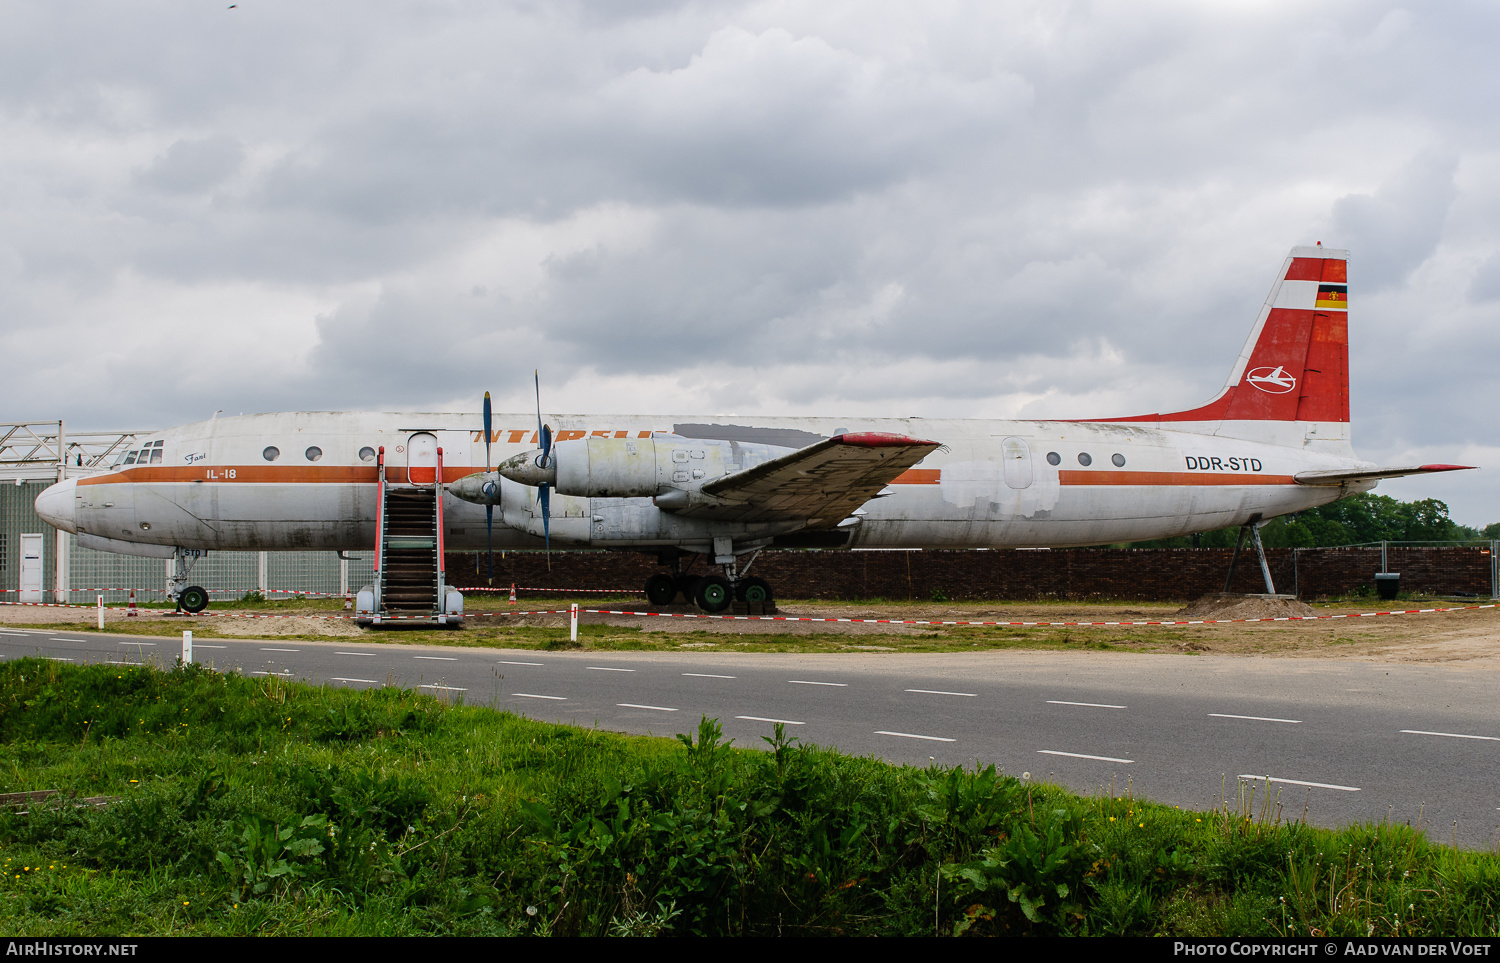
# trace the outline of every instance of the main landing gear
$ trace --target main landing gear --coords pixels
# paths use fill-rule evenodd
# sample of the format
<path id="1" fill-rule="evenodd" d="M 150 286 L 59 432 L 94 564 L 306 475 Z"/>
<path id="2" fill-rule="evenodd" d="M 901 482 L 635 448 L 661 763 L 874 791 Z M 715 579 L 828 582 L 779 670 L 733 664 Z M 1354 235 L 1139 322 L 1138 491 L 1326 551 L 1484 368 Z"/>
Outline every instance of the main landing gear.
<path id="1" fill-rule="evenodd" d="M 768 582 L 758 577 L 745 575 L 757 552 L 752 554 L 742 567 L 735 561 L 721 564 L 725 574 L 696 575 L 688 571 L 696 557 L 691 555 L 685 566 L 681 555 L 659 557 L 659 561 L 672 566 L 672 574 L 660 573 L 650 576 L 645 585 L 646 598 L 655 606 L 671 605 L 680 595 L 707 613 L 723 612 L 736 602 L 767 609 L 773 605 L 773 592 Z"/>

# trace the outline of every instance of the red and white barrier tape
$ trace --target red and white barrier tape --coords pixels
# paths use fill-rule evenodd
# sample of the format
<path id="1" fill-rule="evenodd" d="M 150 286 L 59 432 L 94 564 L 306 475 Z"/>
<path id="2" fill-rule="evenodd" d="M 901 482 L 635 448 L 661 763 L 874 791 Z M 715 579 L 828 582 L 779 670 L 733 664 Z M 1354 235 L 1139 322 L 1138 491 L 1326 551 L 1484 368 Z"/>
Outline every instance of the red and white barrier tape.
<path id="1" fill-rule="evenodd" d="M 577 589 L 532 587 L 516 586 L 515 591 L 561 594 L 595 594 L 618 595 L 643 595 L 644 591 L 637 589 Z M 455 587 L 455 591 L 488 594 L 507 594 L 511 588 L 504 586 L 498 586 L 478 587 Z"/>
<path id="2" fill-rule="evenodd" d="M 601 614 L 622 616 L 759 621 L 942 626 L 1015 627 L 1106 627 L 1207 625 L 1270 622 L 1290 622 L 1468 611 L 1497 608 L 1497 603 L 1448 607 L 1318 615 L 1224 619 L 1105 621 L 1003 621 L 868 619 L 833 617 L 762 616 L 593 609 L 578 609 L 579 614 Z M 198 617 L 256 618 L 309 618 L 331 620 L 344 620 L 368 617 L 353 615 L 318 615 L 205 612 L 196 613 Z M 483 612 L 464 613 L 464 618 L 528 615 L 568 615 L 569 609 Z M 95 605 L 1 602 L 0 605 L 96 609 Z M 384 616 L 381 621 L 409 620 L 428 621 L 432 616 Z M 124 606 L 103 606 L 108 611 L 128 611 Z"/>

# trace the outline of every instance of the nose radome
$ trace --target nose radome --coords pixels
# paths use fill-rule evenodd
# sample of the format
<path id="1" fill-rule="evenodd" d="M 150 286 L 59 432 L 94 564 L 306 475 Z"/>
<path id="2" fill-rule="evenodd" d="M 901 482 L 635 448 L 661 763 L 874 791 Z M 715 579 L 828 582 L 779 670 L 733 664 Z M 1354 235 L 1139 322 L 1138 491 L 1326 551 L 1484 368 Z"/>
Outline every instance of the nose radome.
<path id="1" fill-rule="evenodd" d="M 71 533 L 76 533 L 75 494 L 77 479 L 68 479 L 46 488 L 35 500 L 35 510 L 40 517 L 55 528 Z"/>

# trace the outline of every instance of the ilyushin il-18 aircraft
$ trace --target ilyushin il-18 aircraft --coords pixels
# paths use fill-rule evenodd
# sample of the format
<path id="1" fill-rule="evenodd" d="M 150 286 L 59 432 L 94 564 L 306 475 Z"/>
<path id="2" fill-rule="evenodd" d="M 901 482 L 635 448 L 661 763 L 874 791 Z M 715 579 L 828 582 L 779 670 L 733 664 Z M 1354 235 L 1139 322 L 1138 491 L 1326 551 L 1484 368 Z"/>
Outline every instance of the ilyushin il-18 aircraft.
<path id="1" fill-rule="evenodd" d="M 724 419 L 688 416 L 560 415 L 546 426 L 538 414 L 491 414 L 487 394 L 483 413 L 294 412 L 219 418 L 165 430 L 129 452 L 109 472 L 59 482 L 37 497 L 37 513 L 90 549 L 178 558 L 168 589 L 183 608 L 196 612 L 208 604 L 207 592 L 187 584 L 187 559 L 210 550 L 375 550 L 376 580 L 359 592 L 356 615 L 364 625 L 401 617 L 456 623 L 462 616 L 462 597 L 444 582 L 443 552 L 560 547 L 649 551 L 670 569 L 650 578 L 645 591 L 656 605 L 682 594 L 707 611 L 771 600 L 772 586 L 747 572 L 757 553 L 777 547 L 912 548 L 1066 547 L 1145 540 L 1258 523 L 1371 489 L 1379 479 L 1468 467 L 1437 464 L 1380 467 L 1355 457 L 1349 431 L 1347 252 L 1318 246 L 1292 248 L 1220 393 L 1190 410 L 1089 420 L 991 420 L 793 417 Z"/>

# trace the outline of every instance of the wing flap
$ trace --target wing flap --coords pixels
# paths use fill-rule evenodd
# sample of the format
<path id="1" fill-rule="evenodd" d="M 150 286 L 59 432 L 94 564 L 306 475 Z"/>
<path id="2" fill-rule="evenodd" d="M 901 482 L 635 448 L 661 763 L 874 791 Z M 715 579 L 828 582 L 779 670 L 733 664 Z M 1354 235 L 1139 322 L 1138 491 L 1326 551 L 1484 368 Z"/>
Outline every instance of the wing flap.
<path id="1" fill-rule="evenodd" d="M 728 520 L 755 521 L 806 519 L 812 527 L 834 525 L 884 490 L 893 479 L 942 445 L 938 442 L 889 433 L 865 432 L 838 435 L 705 484 L 701 491 L 727 504 L 694 507 L 684 513 Z"/>
<path id="2" fill-rule="evenodd" d="M 1302 472 L 1295 475 L 1294 480 L 1300 485 L 1334 487 L 1350 482 L 1376 480 L 1403 477 L 1412 475 L 1471 469 L 1476 466 L 1438 464 L 1413 466 L 1383 467 L 1348 470 L 1326 470 Z"/>

